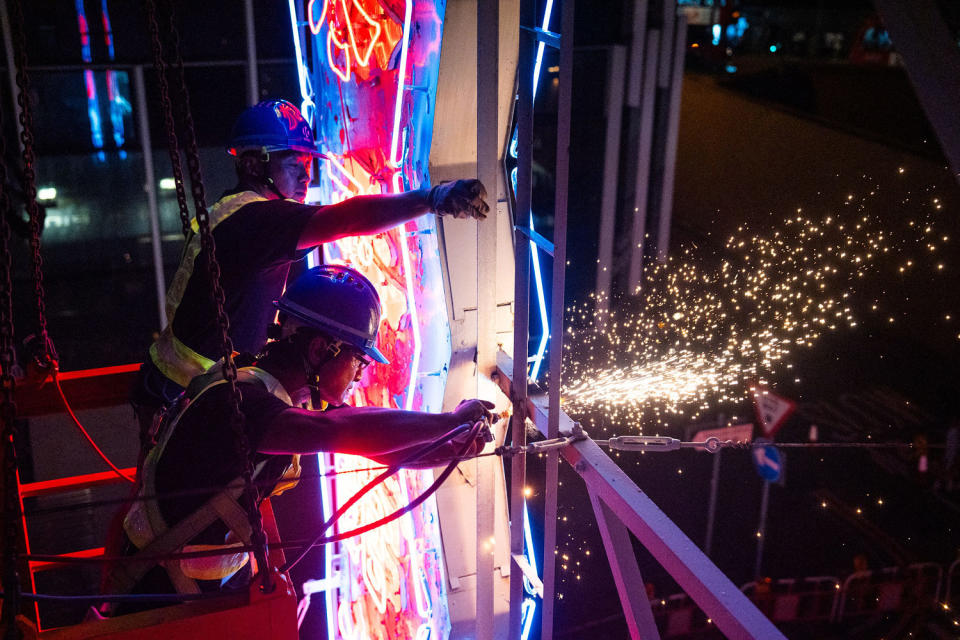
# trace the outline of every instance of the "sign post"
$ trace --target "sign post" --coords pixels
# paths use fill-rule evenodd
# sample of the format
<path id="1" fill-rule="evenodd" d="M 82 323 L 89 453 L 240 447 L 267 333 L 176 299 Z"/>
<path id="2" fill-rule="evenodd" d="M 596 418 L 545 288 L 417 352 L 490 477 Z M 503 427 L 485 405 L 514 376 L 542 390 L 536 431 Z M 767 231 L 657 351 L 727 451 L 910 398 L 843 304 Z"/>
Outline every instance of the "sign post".
<path id="1" fill-rule="evenodd" d="M 752 454 L 755 468 L 763 481 L 761 499 L 760 515 L 757 533 L 757 543 L 754 576 L 758 582 L 761 578 L 762 558 L 763 552 L 770 486 L 772 482 L 776 482 L 781 476 L 783 466 L 779 452 L 776 447 L 771 444 L 754 448 Z M 755 442 L 770 442 L 765 439 L 759 439 Z"/>
<path id="2" fill-rule="evenodd" d="M 704 552 L 709 558 L 711 554 L 719 478 L 720 464 L 722 449 L 718 449 L 714 454 L 710 491 L 704 548 Z M 723 441 L 730 440 L 741 442 L 750 442 L 752 438 L 753 425 L 750 423 L 732 426 L 698 431 L 692 439 L 697 442 L 702 442 L 711 437 L 716 437 Z"/>
<path id="3" fill-rule="evenodd" d="M 762 579 L 761 573 L 766 521 L 769 497 L 769 493 L 771 482 L 764 479 L 762 489 L 761 500 L 760 517 L 757 534 L 757 540 L 756 555 L 754 571 L 754 579 L 759 583 Z"/>

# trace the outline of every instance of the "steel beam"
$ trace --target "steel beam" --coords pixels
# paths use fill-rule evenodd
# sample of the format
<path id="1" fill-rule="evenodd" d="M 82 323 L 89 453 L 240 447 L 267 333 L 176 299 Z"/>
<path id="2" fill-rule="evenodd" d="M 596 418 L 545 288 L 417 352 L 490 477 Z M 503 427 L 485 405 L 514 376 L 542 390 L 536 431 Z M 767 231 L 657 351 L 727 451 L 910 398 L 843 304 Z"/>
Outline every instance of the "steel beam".
<path id="1" fill-rule="evenodd" d="M 560 452 L 585 482 L 589 491 L 595 494 L 609 509 L 607 516 L 613 515 L 623 524 L 668 572 L 679 585 L 707 615 L 726 637 L 765 640 L 786 640 L 783 635 L 759 610 L 652 501 L 593 440 L 587 439 L 564 447 Z M 548 399 L 541 395 L 529 397 L 525 413 L 546 436 L 548 425 Z M 501 388 L 508 394 L 511 390 L 510 373 L 514 364 L 511 358 L 501 352 L 498 356 Z M 574 423 L 565 413 L 560 412 L 560 433 L 572 431 Z"/>
<path id="2" fill-rule="evenodd" d="M 144 167 L 144 183 L 143 188 L 147 197 L 149 225 L 150 231 L 153 267 L 158 309 L 158 328 L 163 328 L 167 326 L 166 307 L 166 289 L 162 251 L 162 240 L 156 191 L 157 183 L 154 170 L 145 84 L 142 65 L 136 65 L 133 70 L 137 107 L 137 115 Z"/>
<path id="3" fill-rule="evenodd" d="M 665 114 L 667 125 L 665 134 L 662 179 L 660 195 L 656 248 L 658 261 L 665 262 L 668 254 L 671 227 L 676 157 L 679 128 L 680 109 L 686 41 L 687 24 L 685 15 L 678 15 L 676 20 L 671 57 L 671 67 L 668 86 L 664 89 L 669 92 L 668 108 Z"/>
<path id="4" fill-rule="evenodd" d="M 254 13 L 253 0 L 244 0 L 245 33 L 246 37 L 247 93 L 247 98 L 248 104 L 253 105 L 259 102 L 259 80 L 256 44 L 255 22 Z"/>
<path id="5" fill-rule="evenodd" d="M 633 482 L 617 464 L 590 439 L 567 446 L 562 452 L 565 458 L 581 476 L 585 482 L 669 573 L 684 591 L 690 596 L 726 637 L 771 640 L 785 637 L 757 608 L 706 556 Z"/>
<path id="6" fill-rule="evenodd" d="M 641 94 L 638 114 L 639 120 L 639 136 L 636 153 L 637 159 L 634 188 L 632 238 L 628 276 L 628 294 L 634 294 L 642 284 L 643 254 L 646 234 L 647 204 L 650 188 L 651 166 L 651 153 L 654 131 L 656 73 L 659 56 L 661 31 L 651 30 L 645 35 L 646 49 L 642 79 L 643 90 Z"/>
<path id="7" fill-rule="evenodd" d="M 499 30 L 499 0 L 488 2 L 481 0 L 477 2 L 477 60 L 476 75 L 477 97 L 477 175 L 486 186 L 490 198 L 497 201 L 499 168 L 498 147 Z M 478 458 L 476 462 L 477 483 L 476 606 L 476 640 L 494 640 L 494 622 L 495 484 L 494 459 Z M 496 281 L 497 221 L 498 207 L 494 204 L 487 218 L 477 222 L 477 397 L 483 397 L 484 379 L 492 377 L 496 367 Z"/>
<path id="8" fill-rule="evenodd" d="M 19 120 L 20 109 L 17 98 L 19 91 L 16 81 L 17 70 L 15 61 L 11 27 L 6 1 L 0 1 L 0 30 L 3 38 L 11 102 L 13 107 L 10 112 L 13 122 L 18 147 L 22 150 L 22 142 L 21 138 L 22 126 Z M 0 131 L 0 136 L 4 132 Z"/>
<path id="9" fill-rule="evenodd" d="M 513 231 L 515 254 L 514 308 L 514 333 L 513 352 L 517 357 L 508 365 L 509 371 L 496 377 L 502 389 L 505 381 L 512 379 L 523 382 L 508 387 L 506 394 L 512 400 L 511 433 L 511 445 L 526 447 L 527 371 L 527 358 L 529 334 L 530 242 L 521 230 L 531 210 L 533 101 L 533 70 L 536 47 L 536 39 L 530 31 L 521 29 L 519 33 L 518 65 L 517 128 L 518 133 L 517 178 Z M 526 456 L 515 456 L 511 462 L 510 511 L 510 557 L 522 557 L 524 553 L 524 518 L 526 474 Z M 522 571 L 510 571 L 510 608 L 508 637 L 512 640 L 520 640 L 524 591 Z M 519 24 L 534 24 L 534 0 L 520 0 Z M 498 361 L 503 356 L 498 352 Z"/>
<path id="10" fill-rule="evenodd" d="M 575 0 L 564 0 L 562 8 L 557 130 L 556 155 L 554 225 L 554 252 L 552 269 L 551 308 L 549 359 L 549 387 L 551 400 L 548 427 L 548 439 L 558 435 L 560 409 L 559 402 L 562 378 L 564 303 L 569 165 L 570 126 L 571 118 Z M 556 567 L 554 552 L 556 544 L 558 474 L 558 453 L 547 452 L 545 462 L 546 471 L 545 484 L 543 569 L 544 592 L 541 625 L 541 639 L 548 640 L 553 639 L 553 619 Z"/>
<path id="11" fill-rule="evenodd" d="M 613 266 L 613 255 L 619 170 L 620 142 L 624 96 L 624 84 L 626 68 L 626 48 L 621 45 L 614 45 L 608 49 L 607 97 L 606 102 L 606 129 L 600 219 L 598 238 L 598 256 L 595 293 L 596 298 L 596 321 L 599 329 L 603 329 L 606 325 L 611 290 Z"/>
<path id="12" fill-rule="evenodd" d="M 629 533 L 626 528 L 592 489 L 588 488 L 590 498 L 622 606 L 630 635 L 633 640 L 659 640 L 660 636 L 655 621 L 642 576 L 639 570 Z"/>
<path id="13" fill-rule="evenodd" d="M 936 135 L 955 177 L 960 181 L 960 121 L 957 117 L 957 107 L 960 103 L 960 49 L 952 38 L 935 0 L 873 0 L 896 49 L 902 59 L 919 101 Z"/>

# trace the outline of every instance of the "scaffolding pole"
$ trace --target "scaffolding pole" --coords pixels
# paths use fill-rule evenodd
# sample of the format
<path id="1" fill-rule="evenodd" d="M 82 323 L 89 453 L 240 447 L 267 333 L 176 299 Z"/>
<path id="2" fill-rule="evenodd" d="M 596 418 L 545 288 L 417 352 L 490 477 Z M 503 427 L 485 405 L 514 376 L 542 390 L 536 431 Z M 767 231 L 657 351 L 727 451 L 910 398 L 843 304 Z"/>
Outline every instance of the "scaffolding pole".
<path id="1" fill-rule="evenodd" d="M 517 178 L 513 227 L 515 256 L 514 305 L 514 333 L 512 379 L 516 382 L 510 386 L 510 398 L 512 402 L 511 441 L 512 446 L 526 447 L 527 359 L 529 334 L 530 240 L 522 231 L 531 210 L 533 101 L 533 73 L 536 39 L 531 30 L 522 27 L 534 24 L 534 0 L 521 0 L 519 20 L 518 81 L 517 108 Z M 526 456 L 514 456 L 511 463 L 510 518 L 510 554 L 512 563 L 524 557 L 524 526 L 526 470 Z M 509 640 L 519 640 L 521 636 L 522 614 L 524 594 L 523 572 L 519 566 L 511 566 L 509 632 Z"/>
<path id="2" fill-rule="evenodd" d="M 598 257 L 595 292 L 596 296 L 596 319 L 598 328 L 602 329 L 606 326 L 612 285 L 614 241 L 616 221 L 617 191 L 619 176 L 620 143 L 624 95 L 624 85 L 626 66 L 626 47 L 618 44 L 608 48 L 608 65 L 606 111 L 606 128 L 600 220 L 598 239 Z"/>
<path id="3" fill-rule="evenodd" d="M 551 294 L 551 336 L 549 366 L 549 404 L 548 438 L 559 437 L 560 398 L 562 375 L 564 302 L 569 164 L 570 127 L 572 95 L 574 24 L 575 0 L 564 0 L 562 7 L 556 153 L 553 272 Z M 553 620 L 556 567 L 554 552 L 556 544 L 558 473 L 558 452 L 547 452 L 545 486 L 543 576 L 544 589 L 541 639 L 549 640 L 553 637 Z"/>
<path id="4" fill-rule="evenodd" d="M 161 329 L 167 325 L 166 308 L 166 289 L 162 251 L 162 240 L 156 190 L 157 183 L 154 170 L 145 84 L 142 65 L 136 65 L 133 70 L 137 107 L 137 116 L 144 166 L 144 183 L 143 188 L 147 198 L 149 224 L 151 239 L 151 250 L 158 309 L 158 325 Z"/>
<path id="5" fill-rule="evenodd" d="M 259 100 L 259 79 L 256 46 L 256 38 L 253 0 L 244 0 L 244 13 L 245 19 L 247 82 L 247 100 L 250 105 L 256 104 Z"/>

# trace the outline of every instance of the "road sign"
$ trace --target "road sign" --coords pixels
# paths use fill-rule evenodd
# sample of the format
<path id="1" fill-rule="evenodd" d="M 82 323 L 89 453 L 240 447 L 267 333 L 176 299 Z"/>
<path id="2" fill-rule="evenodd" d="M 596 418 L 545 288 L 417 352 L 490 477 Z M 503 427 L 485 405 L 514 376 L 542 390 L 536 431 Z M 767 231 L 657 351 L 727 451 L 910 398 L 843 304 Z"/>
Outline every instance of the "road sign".
<path id="1" fill-rule="evenodd" d="M 744 442 L 748 443 L 752 441 L 753 423 L 746 423 L 725 427 L 698 431 L 693 437 L 693 441 L 698 442 L 702 442 L 711 437 L 715 437 L 722 441 L 731 440 L 735 442 Z"/>
<path id="2" fill-rule="evenodd" d="M 788 398 L 779 395 L 762 386 L 757 385 L 753 390 L 756 414 L 764 435 L 768 438 L 773 438 L 774 434 L 778 431 L 792 414 L 796 407 L 796 403 Z"/>
<path id="3" fill-rule="evenodd" d="M 757 447 L 752 450 L 754 464 L 757 471 L 761 478 L 769 482 L 774 482 L 779 479 L 782 469 L 782 463 L 780 454 L 776 447 L 772 445 Z"/>

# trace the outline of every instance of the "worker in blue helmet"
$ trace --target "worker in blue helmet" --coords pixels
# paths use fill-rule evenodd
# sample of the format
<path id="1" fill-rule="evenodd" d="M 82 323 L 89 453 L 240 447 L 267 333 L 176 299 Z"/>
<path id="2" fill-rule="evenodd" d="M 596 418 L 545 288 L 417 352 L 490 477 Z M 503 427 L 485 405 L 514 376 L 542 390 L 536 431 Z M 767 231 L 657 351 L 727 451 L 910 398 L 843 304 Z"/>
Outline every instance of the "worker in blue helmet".
<path id="1" fill-rule="evenodd" d="M 410 452 L 464 424 L 488 418 L 493 404 L 479 400 L 463 400 L 453 412 L 438 414 L 373 407 L 342 407 L 344 397 L 367 365 L 388 362 L 375 346 L 381 311 L 379 298 L 372 284 L 361 273 L 344 266 L 320 266 L 307 271 L 293 282 L 273 306 L 280 311 L 277 339 L 267 344 L 256 361 L 237 370 L 254 477 L 262 496 L 273 495 L 296 484 L 295 455 L 331 451 L 367 456 L 388 464 L 407 461 Z M 158 442 L 146 458 L 138 478 L 139 496 L 123 514 L 123 535 L 108 555 L 138 556 L 152 561 L 120 564 L 107 570 L 104 586 L 107 593 L 195 593 L 216 589 L 249 562 L 245 552 L 190 557 L 157 563 L 157 558 L 172 550 L 207 551 L 250 543 L 250 529 L 243 509 L 237 502 L 243 482 L 237 482 L 245 462 L 237 451 L 231 422 L 233 398 L 219 366 L 191 381 L 185 394 L 166 412 L 158 433 Z M 432 465 L 467 448 L 467 434 L 437 450 L 429 460 L 411 461 L 414 466 Z M 298 408 L 312 396 L 338 409 L 321 411 Z M 471 454 L 483 448 L 485 432 L 468 446 Z"/>
<path id="2" fill-rule="evenodd" d="M 285 100 L 269 100 L 246 109 L 237 120 L 227 150 L 234 158 L 239 183 L 209 209 L 233 345 L 238 352 L 254 352 L 266 341 L 266 328 L 274 312 L 271 302 L 282 292 L 291 263 L 304 257 L 314 247 L 346 236 L 378 233 L 429 212 L 461 218 L 484 218 L 489 210 L 484 187 L 478 180 L 458 180 L 399 194 L 358 196 L 330 206 L 304 205 L 313 159 L 320 156 L 310 127 L 295 106 Z M 206 371 L 220 355 L 220 330 L 217 323 L 206 254 L 200 250 L 199 237 L 189 239 L 166 297 L 167 325 L 152 344 L 130 396 L 140 421 L 142 436 L 151 429 L 158 411 L 179 395 L 193 377 Z"/>

